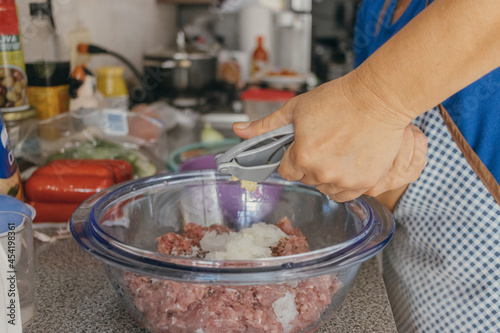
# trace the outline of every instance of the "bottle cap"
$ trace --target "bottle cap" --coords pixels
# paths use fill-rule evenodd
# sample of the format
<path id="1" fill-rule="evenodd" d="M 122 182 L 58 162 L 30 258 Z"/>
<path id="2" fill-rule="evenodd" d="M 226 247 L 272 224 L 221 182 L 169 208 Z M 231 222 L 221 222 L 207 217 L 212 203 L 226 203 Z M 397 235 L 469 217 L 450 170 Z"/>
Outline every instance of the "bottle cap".
<path id="1" fill-rule="evenodd" d="M 10 212 L 16 212 L 21 213 L 28 216 L 32 219 L 34 219 L 36 212 L 33 207 L 23 202 L 18 199 L 4 194 L 0 194 L 0 211 Z M 7 224 L 5 224 L 0 227 L 0 232 L 5 232 L 9 230 L 6 230 Z"/>
<path id="2" fill-rule="evenodd" d="M 14 0 L 0 0 L 0 34 L 7 35 L 19 35 L 19 28 L 17 13 L 15 4 Z"/>
<path id="3" fill-rule="evenodd" d="M 44 3 L 30 3 L 29 5 L 30 11 L 30 15 L 33 16 L 41 15 L 50 16 L 50 8 L 47 2 L 42 2 Z"/>

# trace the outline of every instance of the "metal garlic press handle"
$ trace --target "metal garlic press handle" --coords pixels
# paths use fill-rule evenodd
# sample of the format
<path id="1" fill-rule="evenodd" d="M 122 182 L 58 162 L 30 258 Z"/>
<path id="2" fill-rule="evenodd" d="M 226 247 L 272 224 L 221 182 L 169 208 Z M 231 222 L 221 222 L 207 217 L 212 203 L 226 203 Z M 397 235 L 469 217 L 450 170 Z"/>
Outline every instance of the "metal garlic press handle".
<path id="1" fill-rule="evenodd" d="M 279 165 L 286 149 L 290 143 L 294 141 L 294 125 L 290 124 L 247 140 L 233 147 L 226 152 L 215 157 L 218 172 L 232 174 L 240 179 L 260 182 L 265 180 Z"/>

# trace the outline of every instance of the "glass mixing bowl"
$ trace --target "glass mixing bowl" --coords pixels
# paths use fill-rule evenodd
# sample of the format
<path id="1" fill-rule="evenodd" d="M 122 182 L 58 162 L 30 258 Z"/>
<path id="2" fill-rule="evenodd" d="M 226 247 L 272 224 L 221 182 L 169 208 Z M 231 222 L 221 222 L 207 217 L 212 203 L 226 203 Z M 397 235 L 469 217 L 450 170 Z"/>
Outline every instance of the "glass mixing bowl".
<path id="1" fill-rule="evenodd" d="M 388 210 L 375 199 L 364 196 L 346 203 L 335 203 L 313 188 L 296 182 L 288 182 L 273 174 L 252 193 L 242 189 L 239 182 L 230 181 L 230 177 L 211 170 L 203 170 L 159 175 L 114 186 L 88 199 L 74 213 L 70 222 L 71 233 L 81 247 L 104 263 L 109 279 L 131 314 L 140 324 L 152 332 L 194 332 L 198 333 L 227 332 L 311 332 L 331 318 L 344 300 L 362 262 L 375 255 L 388 243 L 394 232 L 394 220 Z M 273 224 L 287 216 L 294 227 L 300 229 L 309 244 L 309 252 L 285 256 L 251 260 L 212 260 L 163 254 L 156 251 L 156 239 L 167 233 L 182 233 L 187 222 L 207 227 L 216 223 L 238 231 L 260 221 Z"/>

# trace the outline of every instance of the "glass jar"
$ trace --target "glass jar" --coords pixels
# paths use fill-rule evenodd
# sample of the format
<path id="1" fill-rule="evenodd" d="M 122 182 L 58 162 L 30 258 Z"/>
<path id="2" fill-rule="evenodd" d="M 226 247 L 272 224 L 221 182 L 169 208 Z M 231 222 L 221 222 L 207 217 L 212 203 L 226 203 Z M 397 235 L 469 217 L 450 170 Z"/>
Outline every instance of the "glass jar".
<path id="1" fill-rule="evenodd" d="M 124 78 L 124 69 L 121 67 L 102 67 L 97 70 L 97 89 L 104 95 L 108 107 L 113 108 L 128 109 L 129 103 L 129 99 L 128 90 Z"/>
<path id="2" fill-rule="evenodd" d="M 30 109 L 20 111 L 8 112 L 2 112 L 2 114 L 9 137 L 12 151 L 13 151 L 16 158 L 20 156 L 16 151 L 16 147 L 18 143 L 22 141 L 32 130 L 33 126 L 36 126 L 36 116 L 37 110 L 33 107 L 28 108 Z"/>

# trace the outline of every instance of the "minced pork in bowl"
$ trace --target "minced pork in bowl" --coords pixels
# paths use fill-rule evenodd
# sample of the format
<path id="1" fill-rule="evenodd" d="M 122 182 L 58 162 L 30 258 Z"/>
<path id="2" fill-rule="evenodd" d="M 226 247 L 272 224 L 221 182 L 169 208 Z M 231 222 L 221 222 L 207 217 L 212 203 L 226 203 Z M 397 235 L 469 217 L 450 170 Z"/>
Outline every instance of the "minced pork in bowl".
<path id="1" fill-rule="evenodd" d="M 77 209 L 71 218 L 70 227 L 73 236 L 82 248 L 103 262 L 111 283 L 134 318 L 151 332 L 183 332 L 206 333 L 235 332 L 312 332 L 331 318 L 344 300 L 362 262 L 375 255 L 388 243 L 394 232 L 394 221 L 391 214 L 375 199 L 364 196 L 346 203 L 335 203 L 313 188 L 296 182 L 287 182 L 275 174 L 251 192 L 241 188 L 240 183 L 212 170 L 203 170 L 159 175 L 114 186 L 90 198 Z"/>

